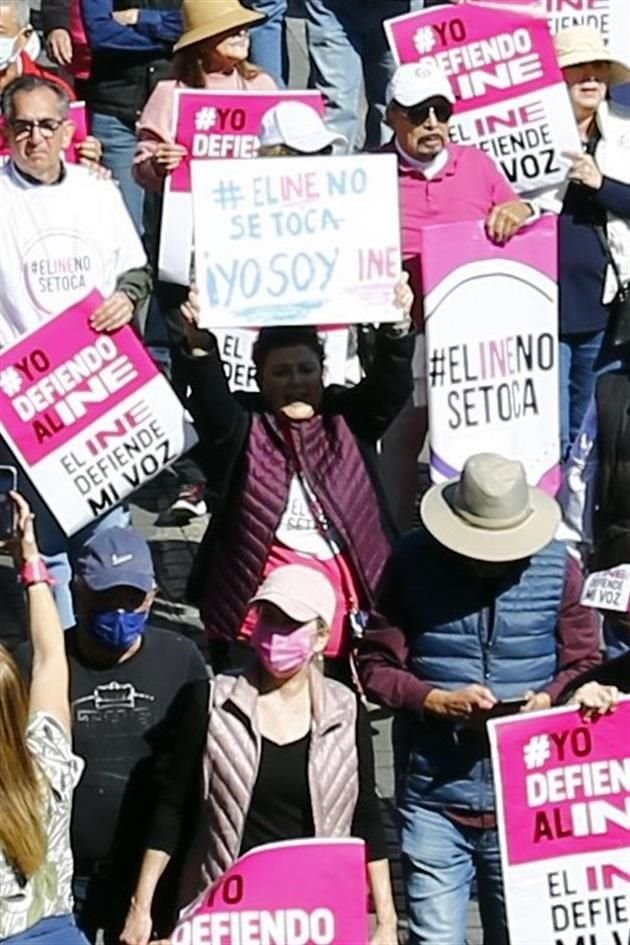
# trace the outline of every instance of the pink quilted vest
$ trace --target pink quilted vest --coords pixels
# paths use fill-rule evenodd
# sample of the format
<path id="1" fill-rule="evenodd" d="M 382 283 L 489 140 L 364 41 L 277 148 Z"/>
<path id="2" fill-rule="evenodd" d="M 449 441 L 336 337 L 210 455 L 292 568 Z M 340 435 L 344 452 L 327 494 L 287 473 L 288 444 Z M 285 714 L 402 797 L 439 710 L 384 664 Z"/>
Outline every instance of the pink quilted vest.
<path id="1" fill-rule="evenodd" d="M 180 898 L 181 905 L 187 905 L 231 866 L 238 857 L 246 818 L 257 776 L 261 746 L 256 709 L 258 690 L 246 675 L 219 675 L 211 684 L 209 729 L 204 760 L 204 800 L 203 809 L 183 874 Z M 359 789 L 356 726 L 357 707 L 355 694 L 341 684 L 325 677 L 314 667 L 309 674 L 313 712 L 308 771 L 315 835 L 319 837 L 349 837 Z"/>

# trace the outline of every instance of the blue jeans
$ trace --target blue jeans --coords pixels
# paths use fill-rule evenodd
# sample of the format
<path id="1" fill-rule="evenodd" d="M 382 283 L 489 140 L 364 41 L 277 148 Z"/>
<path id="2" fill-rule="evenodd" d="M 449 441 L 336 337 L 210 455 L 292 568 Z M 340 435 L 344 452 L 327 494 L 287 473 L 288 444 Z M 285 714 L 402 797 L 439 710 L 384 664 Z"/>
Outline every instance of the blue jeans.
<path id="1" fill-rule="evenodd" d="M 286 86 L 289 78 L 289 63 L 288 56 L 285 19 L 287 12 L 288 0 L 243 0 L 245 6 L 255 11 L 266 15 L 267 19 L 261 25 L 252 27 L 250 32 L 251 42 L 251 61 L 272 76 L 280 86 Z"/>
<path id="2" fill-rule="evenodd" d="M 579 431 L 593 393 L 600 362 L 600 354 L 605 333 L 603 330 L 596 332 L 566 334 L 561 336 L 559 354 L 561 456 L 565 458 Z"/>
<path id="3" fill-rule="evenodd" d="M 124 202 L 137 230 L 141 235 L 143 227 L 144 190 L 135 181 L 132 174 L 132 165 L 137 143 L 135 130 L 115 116 L 94 112 L 91 117 L 91 133 L 101 141 L 103 149 L 103 164 L 108 168 L 119 185 Z"/>
<path id="4" fill-rule="evenodd" d="M 484 935 L 484 945 L 509 945 L 497 830 L 460 826 L 438 810 L 425 808 L 406 802 L 400 807 L 402 859 L 409 926 L 409 945 L 464 945 L 466 938 L 467 914 L 472 882 L 476 876 L 480 911 Z"/>
<path id="5" fill-rule="evenodd" d="M 74 919 L 71 915 L 62 915 L 43 919 L 24 932 L 7 938 L 3 940 L 3 945 L 89 945 L 88 941 L 76 926 Z"/>
<path id="6" fill-rule="evenodd" d="M 359 143 L 359 114 L 362 80 L 368 104 L 365 147 L 375 148 L 392 138 L 392 132 L 384 122 L 386 86 L 395 66 L 382 26 L 384 20 L 406 13 L 421 10 L 424 5 L 423 0 L 370 0 L 366 3 L 355 0 L 305 0 L 307 39 L 311 70 L 310 85 L 320 91 L 326 103 L 326 120 L 330 127 L 347 138 L 349 150 L 354 150 Z"/>

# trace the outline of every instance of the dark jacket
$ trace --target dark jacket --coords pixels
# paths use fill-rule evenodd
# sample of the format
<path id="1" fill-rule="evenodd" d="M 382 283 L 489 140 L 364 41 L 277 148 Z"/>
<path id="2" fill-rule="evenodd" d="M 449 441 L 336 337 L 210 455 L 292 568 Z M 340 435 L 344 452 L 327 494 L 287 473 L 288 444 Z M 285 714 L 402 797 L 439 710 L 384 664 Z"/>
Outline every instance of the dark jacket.
<path id="1" fill-rule="evenodd" d="M 204 468 L 215 512 L 199 550 L 189 584 L 189 595 L 196 604 L 209 592 L 216 592 L 218 609 L 231 609 L 231 617 L 225 619 L 218 635 L 233 635 L 238 632 L 250 598 L 257 588 L 288 493 L 292 460 L 285 450 L 277 419 L 267 411 L 261 394 L 230 394 L 214 339 L 205 358 L 187 357 L 191 390 L 190 407 L 200 439 L 198 459 Z M 393 337 L 384 326 L 377 334 L 375 357 L 367 375 L 356 387 L 328 386 L 324 391 L 320 415 L 304 424 L 290 424 L 288 432 L 299 454 L 305 476 L 318 497 L 332 526 L 341 534 L 368 604 L 373 600 L 375 587 L 387 557 L 393 530 L 376 472 L 375 446 L 409 398 L 412 384 L 410 367 L 414 336 Z M 250 492 L 262 485 L 269 499 L 261 502 L 257 522 L 246 521 L 241 534 L 250 534 L 246 544 L 234 540 L 250 496 L 244 494 L 247 481 Z M 258 464 L 248 480 L 248 461 L 253 447 L 262 449 L 271 462 Z M 219 591 L 219 576 L 230 563 L 234 568 L 224 594 Z"/>
<path id="2" fill-rule="evenodd" d="M 182 27 L 180 10 L 181 0 L 136 0 L 132 6 L 140 10 L 137 26 L 121 26 L 112 17 L 110 12 L 128 9 L 132 5 L 126 0 L 81 0 L 82 11 L 93 58 L 90 81 L 86 89 L 86 99 L 91 111 L 117 117 L 133 129 L 147 100 L 158 82 L 169 77 L 172 71 L 171 60 L 173 43 L 179 38 Z"/>
<path id="3" fill-rule="evenodd" d="M 579 605 L 579 586 L 574 589 L 567 601 L 567 585 L 578 567 L 569 559 L 564 545 L 554 541 L 526 561 L 514 562 L 498 581 L 480 580 L 465 559 L 439 544 L 423 527 L 404 536 L 389 562 L 381 592 L 380 611 L 395 627 L 383 629 L 372 619 L 359 649 L 359 672 L 369 699 L 404 711 L 397 719 L 395 745 L 403 801 L 429 807 L 457 807 L 481 812 L 495 807 L 488 745 L 483 730 L 421 712 L 424 700 L 431 689 L 456 690 L 477 682 L 488 687 L 499 700 L 521 697 L 527 689 L 547 692 L 552 699 L 555 689 L 598 661 L 598 635 L 593 615 Z M 567 636 L 579 637 L 569 659 Z M 404 634 L 404 646 L 395 643 Z"/>
<path id="4" fill-rule="evenodd" d="M 612 567 L 630 562 L 630 365 L 626 369 L 605 374 L 598 379 L 596 387 L 598 468 L 596 509 L 594 523 L 594 570 L 606 570 Z"/>

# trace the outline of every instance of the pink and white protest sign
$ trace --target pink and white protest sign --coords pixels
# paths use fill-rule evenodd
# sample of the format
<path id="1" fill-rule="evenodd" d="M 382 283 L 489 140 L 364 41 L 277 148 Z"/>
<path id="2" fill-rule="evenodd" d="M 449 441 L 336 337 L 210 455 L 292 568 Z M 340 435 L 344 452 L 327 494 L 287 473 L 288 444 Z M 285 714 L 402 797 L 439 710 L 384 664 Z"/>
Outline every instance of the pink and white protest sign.
<path id="1" fill-rule="evenodd" d="M 73 164 L 78 163 L 79 159 L 76 149 L 76 145 L 82 142 L 88 135 L 87 118 L 87 114 L 85 102 L 84 101 L 70 103 L 69 120 L 74 124 L 75 129 L 70 147 L 65 151 L 65 160 L 69 163 Z M 0 124 L 0 166 L 4 165 L 9 159 L 9 149 L 4 140 Z"/>
<path id="2" fill-rule="evenodd" d="M 192 162 L 196 278 L 204 327 L 246 328 L 289 324 L 338 325 L 365 322 L 390 322 L 399 320 L 400 312 L 394 305 L 394 288 L 401 272 L 397 166 L 393 154 L 268 158 L 251 161 Z"/>
<path id="3" fill-rule="evenodd" d="M 166 467 L 197 440 L 191 426 L 186 423 L 183 408 L 164 376 L 160 374 L 132 329 L 127 327 L 111 334 L 93 332 L 88 319 L 103 299 L 95 293 L 0 352 L 0 430 L 26 473 L 68 535 L 104 513 Z"/>
<path id="4" fill-rule="evenodd" d="M 630 57 L 630 4 L 625 0 L 465 0 L 469 5 L 482 6 L 498 10 L 535 15 L 546 19 L 552 33 L 577 25 L 586 25 L 598 29 L 613 49 L 618 48 L 619 55 L 626 58 Z"/>
<path id="5" fill-rule="evenodd" d="M 629 945 L 630 918 L 630 699 L 624 699 L 614 712 L 587 723 L 575 707 L 489 721 L 488 726 L 492 755 L 505 896 L 511 945 L 549 944 L 554 945 Z"/>
<path id="6" fill-rule="evenodd" d="M 190 169 L 192 160 L 254 158 L 258 155 L 260 129 L 263 116 L 270 109 L 282 101 L 298 101 L 309 105 L 323 117 L 325 105 L 319 92 L 280 91 L 276 92 L 239 92 L 219 93 L 202 90 L 178 89 L 175 94 L 173 133 L 175 141 L 187 149 L 188 156 L 166 180 L 162 216 L 162 232 L 159 260 L 160 275 L 164 280 L 188 284 L 192 249 L 193 218 Z"/>
<path id="7" fill-rule="evenodd" d="M 392 49 L 399 63 L 415 62 L 436 64 L 448 77 L 457 101 L 449 127 L 452 139 L 460 144 L 477 146 L 492 157 L 518 192 L 525 193 L 565 180 L 570 161 L 566 154 L 580 151 L 578 132 L 568 96 L 557 61 L 552 39 L 545 22 L 535 17 L 465 4 L 435 8 L 387 20 L 384 26 Z"/>
<path id="8" fill-rule="evenodd" d="M 522 230 L 503 247 L 489 241 L 482 222 L 466 222 L 425 228 L 422 232 L 421 260 L 425 302 L 428 395 L 432 479 L 438 483 L 457 476 L 470 455 L 488 450 L 523 462 L 530 482 L 554 493 L 559 483 L 559 415 L 556 218 L 550 216 Z"/>
<path id="9" fill-rule="evenodd" d="M 291 841 L 262 846 L 244 855 L 217 882 L 185 911 L 171 938 L 172 945 L 310 945 L 368 945 L 368 927 L 365 854 L 363 841 L 350 838 Z"/>

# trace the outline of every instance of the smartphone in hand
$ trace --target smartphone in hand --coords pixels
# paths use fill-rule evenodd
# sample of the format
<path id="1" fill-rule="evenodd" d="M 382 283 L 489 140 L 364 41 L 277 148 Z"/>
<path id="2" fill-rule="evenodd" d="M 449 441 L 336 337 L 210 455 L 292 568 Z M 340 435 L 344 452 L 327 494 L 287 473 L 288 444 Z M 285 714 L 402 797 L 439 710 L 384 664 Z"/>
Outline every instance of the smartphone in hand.
<path id="1" fill-rule="evenodd" d="M 16 511 L 14 503 L 9 493 L 16 490 L 17 486 L 17 471 L 15 467 L 11 466 L 0 466 L 0 541 L 6 541 L 15 537 L 16 523 Z"/>
<path id="2" fill-rule="evenodd" d="M 490 719 L 499 718 L 519 713 L 528 700 L 523 697 L 516 697 L 508 699 L 502 700 L 497 703 L 487 712 L 486 719 Z"/>

